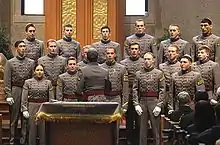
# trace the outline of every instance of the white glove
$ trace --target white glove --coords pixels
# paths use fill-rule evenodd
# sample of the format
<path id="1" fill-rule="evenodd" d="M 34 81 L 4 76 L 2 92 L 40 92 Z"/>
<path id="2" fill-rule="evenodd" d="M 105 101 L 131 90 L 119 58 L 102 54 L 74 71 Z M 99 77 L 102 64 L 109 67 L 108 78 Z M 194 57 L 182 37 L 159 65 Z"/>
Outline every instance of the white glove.
<path id="1" fill-rule="evenodd" d="M 143 113 L 143 111 L 140 105 L 136 105 L 135 108 L 136 111 L 139 116 Z"/>
<path id="2" fill-rule="evenodd" d="M 161 108 L 157 106 L 156 106 L 153 111 L 154 116 L 156 117 L 160 114 L 161 110 Z"/>
<path id="3" fill-rule="evenodd" d="M 29 112 L 28 111 L 25 111 L 24 110 L 23 115 L 26 119 L 29 118 Z"/>
<path id="4" fill-rule="evenodd" d="M 211 106 L 212 105 L 214 105 L 218 103 L 216 100 L 212 99 L 210 101 Z"/>
<path id="5" fill-rule="evenodd" d="M 168 113 L 169 115 L 173 113 L 175 111 L 173 110 L 169 110 Z"/>
<path id="6" fill-rule="evenodd" d="M 14 104 L 14 99 L 12 97 L 8 97 L 7 99 L 6 97 L 6 102 L 10 105 Z"/>

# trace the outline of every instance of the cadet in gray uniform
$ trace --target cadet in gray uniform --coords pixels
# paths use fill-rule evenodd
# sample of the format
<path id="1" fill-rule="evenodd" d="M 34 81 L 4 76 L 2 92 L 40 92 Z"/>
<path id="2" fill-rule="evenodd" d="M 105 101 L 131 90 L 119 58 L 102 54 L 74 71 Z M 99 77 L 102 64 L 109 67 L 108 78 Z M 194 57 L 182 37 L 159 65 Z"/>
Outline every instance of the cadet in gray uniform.
<path id="1" fill-rule="evenodd" d="M 64 101 L 70 101 L 74 102 L 78 101 L 79 97 L 76 93 L 77 89 L 77 79 L 78 81 L 77 65 L 76 58 L 74 57 L 69 57 L 67 60 L 67 72 L 63 73 L 64 74 L 59 75 L 57 85 L 57 90 L 56 88 L 57 94 L 56 92 L 57 98 L 56 96 L 57 100 Z"/>
<path id="2" fill-rule="evenodd" d="M 196 91 L 205 91 L 205 88 L 204 81 L 202 78 L 200 73 L 195 71 L 192 71 L 191 67 L 192 63 L 192 59 L 191 56 L 186 54 L 187 55 L 182 56 L 180 63 L 181 71 L 177 72 L 172 74 L 172 82 L 171 89 L 173 92 L 173 98 L 175 103 L 174 107 L 174 111 L 176 109 L 175 106 L 177 106 L 177 99 L 176 97 L 180 92 L 185 91 L 190 94 L 191 104 L 192 110 L 194 106 L 193 101 L 194 100 Z"/>
<path id="3" fill-rule="evenodd" d="M 167 61 L 159 65 L 159 69 L 163 71 L 165 79 L 166 87 L 166 102 L 165 107 L 169 107 L 167 108 L 169 112 L 167 113 L 171 113 L 173 110 L 173 95 L 171 89 L 171 75 L 176 72 L 179 72 L 181 70 L 180 63 L 178 60 L 179 56 L 179 47 L 177 45 L 173 44 L 171 44 L 168 48 L 168 52 Z"/>
<path id="4" fill-rule="evenodd" d="M 29 135 L 28 133 L 29 138 L 28 139 L 29 145 L 36 145 L 37 130 L 39 131 L 40 143 L 40 145 L 45 145 L 45 127 L 43 123 L 44 122 L 38 122 L 36 125 L 36 113 L 37 113 L 39 109 L 41 104 L 45 102 L 49 102 L 50 100 L 54 98 L 53 88 L 50 80 L 45 79 L 44 76 L 44 69 L 42 65 L 37 65 L 34 72 L 34 77 L 25 81 L 23 88 L 22 94 L 21 109 L 22 113 L 23 111 L 23 116 L 28 119 L 29 125 Z"/>
<path id="5" fill-rule="evenodd" d="M 197 71 L 202 74 L 201 75 L 204 81 L 205 87 L 206 92 L 209 94 L 209 98 L 210 100 L 212 99 L 216 100 L 216 93 L 217 89 L 219 86 L 220 85 L 217 78 L 219 74 L 218 73 L 219 68 L 219 64 L 209 59 L 210 49 L 209 47 L 205 45 L 201 45 L 198 49 L 198 62 L 197 60 L 194 64 L 193 62 L 193 70 Z"/>
<path id="6" fill-rule="evenodd" d="M 174 44 L 178 46 L 179 48 L 179 58 L 180 58 L 185 54 L 189 54 L 189 56 L 191 52 L 190 49 L 191 46 L 190 45 L 188 42 L 180 38 L 180 27 L 178 25 L 172 24 L 169 27 L 169 36 L 170 38 L 161 42 L 159 46 L 158 59 L 158 64 L 160 64 L 167 61 L 169 53 L 168 52 L 168 47 L 172 44 Z"/>
<path id="7" fill-rule="evenodd" d="M 81 60 L 78 64 L 77 63 L 78 67 L 83 67 L 87 65 L 89 61 L 88 62 L 87 55 L 88 50 L 91 46 L 92 45 L 87 45 L 83 47 L 81 51 L 81 59 L 79 60 Z"/>
<path id="8" fill-rule="evenodd" d="M 70 57 L 71 56 L 76 57 L 74 58 L 78 58 L 81 49 L 80 48 L 80 43 L 77 41 L 72 39 L 73 32 L 73 28 L 72 25 L 68 24 L 64 26 L 64 30 L 63 31 L 64 35 L 63 39 L 61 39 L 57 41 L 57 45 L 58 49 L 57 48 L 58 54 L 59 55 L 60 55 L 66 58 Z"/>
<path id="9" fill-rule="evenodd" d="M 136 33 L 132 35 L 127 37 L 124 43 L 124 58 L 128 58 L 130 55 L 129 45 L 132 43 L 139 43 L 140 45 L 140 55 L 143 59 L 144 54 L 147 52 L 152 52 L 156 57 L 157 55 L 157 43 L 155 37 L 151 36 L 152 35 L 147 34 L 144 32 L 145 28 L 145 24 L 143 20 L 142 19 L 138 19 L 135 24 L 135 27 Z M 158 63 L 156 62 L 155 62 L 156 64 Z"/>
<path id="10" fill-rule="evenodd" d="M 109 71 L 109 79 L 111 83 L 112 87 L 112 91 L 106 93 L 106 97 L 107 101 L 112 102 L 118 102 L 121 106 L 121 100 L 123 99 L 127 100 L 126 97 L 129 97 L 124 94 L 126 94 L 128 95 L 128 81 L 129 80 L 125 81 L 126 70 L 125 66 L 122 65 L 116 62 L 115 57 L 116 59 L 116 49 L 111 47 L 106 49 L 106 62 L 101 65 L 101 66 Z"/>
<path id="11" fill-rule="evenodd" d="M 143 68 L 144 64 L 144 59 L 140 57 L 140 45 L 137 43 L 132 43 L 130 44 L 129 45 L 130 57 L 127 58 L 121 61 L 120 63 L 126 67 L 126 70 L 128 74 L 129 90 L 129 95 L 128 100 L 125 99 L 124 98 L 122 104 L 124 109 L 125 104 L 129 104 L 127 105 L 126 120 L 127 138 L 127 143 L 130 144 L 137 144 L 139 139 L 139 132 L 138 115 L 133 104 L 132 97 L 133 99 L 132 92 L 133 83 L 135 76 L 136 72 Z M 135 125 L 134 123 L 135 121 Z"/>
<path id="12" fill-rule="evenodd" d="M 109 76 L 108 70 L 104 69 L 103 67 L 99 66 L 97 62 L 98 58 L 98 53 L 96 49 L 94 48 L 89 48 L 87 55 L 87 58 L 89 61 L 88 65 L 79 69 L 79 75 L 77 85 L 77 93 L 83 95 L 83 99 L 84 101 L 97 102 L 102 102 L 106 101 L 105 92 L 106 91 L 111 91 L 111 85 L 108 78 Z"/>
<path id="13" fill-rule="evenodd" d="M 202 45 L 207 45 L 210 49 L 210 60 L 214 61 L 215 62 L 220 63 L 220 37 L 213 34 L 212 31 L 212 22 L 209 18 L 205 18 L 201 21 L 200 26 L 201 30 L 201 34 L 194 37 L 193 38 L 192 50 L 191 55 L 194 60 L 198 60 L 197 59 L 196 57 L 198 56 L 197 51 L 198 53 L 198 48 Z"/>
<path id="14" fill-rule="evenodd" d="M 101 41 L 97 42 L 92 44 L 92 47 L 97 49 L 99 57 L 98 58 L 98 63 L 101 64 L 105 62 L 106 58 L 105 59 L 106 54 L 105 53 L 107 48 L 112 47 L 110 48 L 115 48 L 117 52 L 117 59 L 116 59 L 119 63 L 122 58 L 122 54 L 121 51 L 120 44 L 111 40 L 110 37 L 110 28 L 107 26 L 103 26 L 101 29 L 101 33 L 102 37 Z"/>
<path id="15" fill-rule="evenodd" d="M 38 64 L 42 64 L 44 67 L 45 71 L 45 75 L 46 79 L 49 79 L 52 83 L 54 91 L 54 97 L 56 97 L 56 89 L 58 76 L 63 73 L 64 73 L 65 70 L 66 60 L 64 57 L 57 55 L 57 44 L 55 40 L 51 39 L 50 38 L 47 42 L 47 48 L 49 53 L 46 55 L 38 59 Z"/>
<path id="16" fill-rule="evenodd" d="M 30 23 L 28 23 L 25 27 L 25 32 L 27 37 L 23 40 L 25 42 L 26 46 L 26 54 L 25 52 L 26 57 L 27 57 L 34 60 L 37 64 L 37 61 L 42 55 L 43 57 L 44 47 L 43 41 L 36 39 L 36 28 L 34 24 Z"/>
<path id="17" fill-rule="evenodd" d="M 25 80 L 31 78 L 35 63 L 34 60 L 25 57 L 25 49 L 26 49 L 24 41 L 16 41 L 14 47 L 16 48 L 17 54 L 16 56 L 8 61 L 7 62 L 5 67 L 4 82 L 5 86 L 6 100 L 10 106 L 10 144 L 13 145 L 15 144 L 15 140 L 17 129 L 18 120 L 20 116 L 21 99 L 22 93 L 22 88 L 24 84 Z M 19 143 L 24 144 L 26 139 L 26 126 L 25 122 L 22 117 L 21 119 L 22 129 L 22 138 L 21 138 Z"/>
<path id="18" fill-rule="evenodd" d="M 162 107 L 165 102 L 165 79 L 162 71 L 154 68 L 154 66 L 155 56 L 151 53 L 149 52 L 144 55 L 145 64 L 144 68 L 137 72 L 136 71 L 136 75 L 133 86 L 133 99 L 134 105 L 140 105 L 143 110 L 140 121 L 140 145 L 147 145 L 148 120 L 152 121 L 151 122 L 153 132 L 155 141 L 157 143 L 154 145 L 160 145 L 160 139 L 159 135 L 160 125 L 160 119 L 159 115 Z"/>

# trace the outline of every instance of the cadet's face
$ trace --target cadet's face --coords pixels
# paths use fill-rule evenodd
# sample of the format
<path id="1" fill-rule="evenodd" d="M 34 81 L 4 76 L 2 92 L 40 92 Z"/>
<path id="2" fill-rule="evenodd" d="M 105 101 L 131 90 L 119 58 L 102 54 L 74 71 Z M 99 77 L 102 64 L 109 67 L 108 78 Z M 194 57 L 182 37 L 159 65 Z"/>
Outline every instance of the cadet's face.
<path id="1" fill-rule="evenodd" d="M 44 70 L 42 66 L 40 65 L 39 65 L 35 68 L 35 72 L 34 73 L 36 77 L 41 78 L 44 74 Z"/>
<path id="2" fill-rule="evenodd" d="M 83 53 L 83 58 L 87 58 L 87 53 L 89 48 L 84 48 Z"/>
<path id="3" fill-rule="evenodd" d="M 77 64 L 75 60 L 69 60 L 68 62 L 67 69 L 70 71 L 75 71 L 76 69 Z"/>
<path id="4" fill-rule="evenodd" d="M 64 30 L 64 35 L 69 38 L 70 37 L 72 37 L 73 33 L 73 28 L 69 27 L 65 27 Z"/>
<path id="5" fill-rule="evenodd" d="M 114 49 L 107 48 L 109 49 L 106 50 L 106 54 L 107 60 L 115 60 L 116 55 Z"/>
<path id="6" fill-rule="evenodd" d="M 191 67 L 191 63 L 188 59 L 184 58 L 183 57 L 180 61 L 180 66 L 182 70 L 187 70 Z"/>
<path id="7" fill-rule="evenodd" d="M 139 47 L 138 45 L 133 45 L 131 46 L 130 47 L 130 52 L 132 57 L 137 57 L 138 56 L 140 52 Z"/>
<path id="8" fill-rule="evenodd" d="M 212 27 L 212 25 L 210 25 L 207 23 L 201 23 L 200 26 L 201 30 L 203 34 L 211 33 Z"/>
<path id="9" fill-rule="evenodd" d="M 30 38 L 35 38 L 36 33 L 36 29 L 33 27 L 29 27 L 27 31 L 26 32 L 27 37 Z"/>
<path id="10" fill-rule="evenodd" d="M 153 56 L 150 54 L 145 54 L 144 57 L 145 62 L 145 66 L 149 68 L 149 67 L 153 66 L 154 60 Z"/>
<path id="11" fill-rule="evenodd" d="M 173 60 L 177 58 L 178 56 L 177 49 L 178 48 L 174 47 L 170 46 L 172 47 L 168 47 L 168 56 L 170 60 Z"/>
<path id="12" fill-rule="evenodd" d="M 180 34 L 179 28 L 176 26 L 170 26 L 169 28 L 169 32 L 170 38 L 177 38 Z"/>
<path id="13" fill-rule="evenodd" d="M 19 44 L 17 48 L 17 52 L 19 56 L 24 56 L 26 49 L 26 47 L 25 42 L 24 44 L 23 42 Z"/>
<path id="14" fill-rule="evenodd" d="M 58 53 L 57 52 L 56 48 L 57 50 L 57 46 L 56 42 L 49 42 L 48 47 L 48 52 L 52 54 Z"/>
<path id="15" fill-rule="evenodd" d="M 207 58 L 208 56 L 208 54 L 204 48 L 203 50 L 199 50 L 198 53 L 198 58 L 199 60 L 203 60 Z"/>
<path id="16" fill-rule="evenodd" d="M 145 25 L 143 21 L 137 21 L 135 25 L 136 33 L 140 34 L 144 33 L 145 27 Z"/>
<path id="17" fill-rule="evenodd" d="M 102 38 L 103 39 L 109 39 L 110 35 L 110 33 L 108 29 L 106 27 L 104 30 L 103 28 L 101 32 Z"/>

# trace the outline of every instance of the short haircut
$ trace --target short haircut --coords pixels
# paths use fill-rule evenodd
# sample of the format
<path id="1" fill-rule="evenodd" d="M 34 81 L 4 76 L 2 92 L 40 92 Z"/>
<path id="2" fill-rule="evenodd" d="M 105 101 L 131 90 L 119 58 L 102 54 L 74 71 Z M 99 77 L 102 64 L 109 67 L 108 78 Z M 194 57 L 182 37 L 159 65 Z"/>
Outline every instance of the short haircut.
<path id="1" fill-rule="evenodd" d="M 101 27 L 101 33 L 103 29 L 108 29 L 110 33 L 110 31 L 111 31 L 109 27 L 108 26 L 105 26 Z"/>
<path id="2" fill-rule="evenodd" d="M 56 40 L 54 39 L 49 39 L 46 44 L 48 48 L 49 44 L 49 43 L 54 42 L 56 43 Z"/>
<path id="3" fill-rule="evenodd" d="M 187 54 L 184 55 L 180 58 L 182 59 L 183 58 L 188 59 L 192 64 L 193 61 L 191 56 Z"/>
<path id="4" fill-rule="evenodd" d="M 131 46 L 136 45 L 138 45 L 139 51 L 140 49 L 140 44 L 136 42 L 131 43 L 129 44 L 129 48 L 130 50 Z"/>
<path id="5" fill-rule="evenodd" d="M 70 60 L 78 61 L 77 60 L 75 57 L 71 56 L 67 59 L 67 66 Z"/>
<path id="6" fill-rule="evenodd" d="M 144 56 L 148 54 L 152 56 L 154 59 L 156 58 L 154 54 L 150 52 L 146 52 L 144 55 Z"/>
<path id="7" fill-rule="evenodd" d="M 107 49 L 113 49 L 115 53 L 117 52 L 116 48 L 112 47 L 107 47 L 106 50 L 107 52 Z"/>
<path id="8" fill-rule="evenodd" d="M 203 18 L 201 21 L 201 23 L 209 23 L 207 24 L 212 25 L 212 23 L 211 19 L 207 18 Z"/>
<path id="9" fill-rule="evenodd" d="M 38 66 L 42 66 L 42 67 L 44 71 L 45 67 L 43 64 L 39 64 L 35 65 L 35 66 L 33 70 L 35 71 L 35 70 Z"/>
<path id="10" fill-rule="evenodd" d="M 34 27 L 36 29 L 35 25 L 32 23 L 28 23 L 25 27 L 25 31 L 28 32 L 29 27 Z"/>
<path id="11" fill-rule="evenodd" d="M 19 40 L 14 43 L 14 47 L 17 48 L 20 43 L 26 43 L 22 40 Z"/>
<path id="12" fill-rule="evenodd" d="M 210 47 L 206 45 L 202 45 L 198 48 L 198 52 L 200 50 L 205 50 L 209 55 L 210 53 Z"/>
<path id="13" fill-rule="evenodd" d="M 180 26 L 177 24 L 170 24 L 169 27 L 171 26 L 175 26 L 178 27 L 179 31 L 180 30 Z"/>
<path id="14" fill-rule="evenodd" d="M 74 27 L 70 24 L 66 24 L 66 26 L 65 24 L 63 28 L 65 29 L 67 27 L 73 28 Z"/>
<path id="15" fill-rule="evenodd" d="M 168 45 L 170 46 L 167 48 L 172 47 L 176 48 L 176 52 L 178 52 L 179 54 L 180 49 L 178 45 L 174 44 L 170 44 L 172 45 Z"/>
<path id="16" fill-rule="evenodd" d="M 135 22 L 135 27 L 138 21 L 139 22 L 144 22 L 145 25 L 145 23 L 143 19 L 137 19 Z"/>

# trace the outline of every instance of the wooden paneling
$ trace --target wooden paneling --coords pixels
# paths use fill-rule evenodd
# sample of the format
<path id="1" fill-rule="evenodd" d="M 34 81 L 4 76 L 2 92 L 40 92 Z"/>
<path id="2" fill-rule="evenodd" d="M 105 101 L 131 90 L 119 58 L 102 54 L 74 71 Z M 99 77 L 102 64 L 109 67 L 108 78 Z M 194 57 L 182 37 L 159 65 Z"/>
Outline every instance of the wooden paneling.
<path id="1" fill-rule="evenodd" d="M 90 44 L 94 42 L 99 41 L 99 38 L 95 37 L 96 38 L 93 37 L 94 33 L 93 22 L 93 12 L 94 0 L 76 0 L 76 40 L 80 42 L 82 46 L 88 44 Z M 124 22 L 125 0 L 106 0 L 107 2 L 107 11 L 103 10 L 103 12 L 107 12 L 107 24 L 111 29 L 111 39 L 118 42 L 122 45 L 123 45 L 124 37 L 124 30 L 123 32 Z M 45 0 L 45 40 L 47 40 L 51 38 L 56 39 L 60 39 L 62 36 L 62 10 L 61 12 L 62 4 L 62 0 Z M 105 0 L 100 0 L 100 4 L 101 3 L 105 2 Z M 99 26 L 103 25 L 105 24 L 99 24 L 101 25 Z M 97 3 L 97 0 L 94 1 Z M 98 30 L 99 34 L 100 30 Z M 101 19 L 101 14 L 100 17 Z"/>

